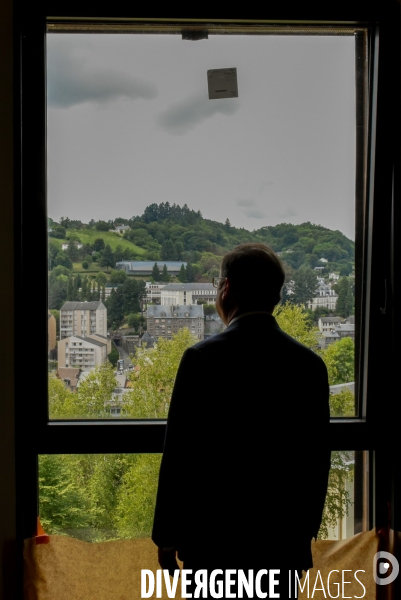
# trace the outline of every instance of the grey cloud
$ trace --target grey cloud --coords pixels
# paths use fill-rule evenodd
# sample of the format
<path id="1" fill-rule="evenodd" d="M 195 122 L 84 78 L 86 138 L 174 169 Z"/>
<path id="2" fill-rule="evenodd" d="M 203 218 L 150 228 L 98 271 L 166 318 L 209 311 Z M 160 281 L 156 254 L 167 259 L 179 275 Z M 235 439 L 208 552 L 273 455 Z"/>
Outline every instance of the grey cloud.
<path id="1" fill-rule="evenodd" d="M 255 207 L 256 205 L 255 201 L 253 200 L 252 200 L 241 199 L 236 201 L 236 205 L 242 207 Z"/>
<path id="2" fill-rule="evenodd" d="M 267 187 L 273 185 L 274 182 L 272 181 L 265 181 L 264 183 L 263 181 L 259 187 L 258 192 L 259 195 L 263 193 L 263 192 L 266 188 Z"/>
<path id="3" fill-rule="evenodd" d="M 58 108 L 66 108 L 88 102 L 103 104 L 122 99 L 151 99 L 157 97 L 157 87 L 151 83 L 136 79 L 129 74 L 114 69 L 98 67 L 91 68 L 79 57 L 68 52 L 62 46 L 59 52 L 55 49 L 48 53 L 48 105 Z"/>
<path id="4" fill-rule="evenodd" d="M 160 126 L 171 133 L 181 135 L 192 129 L 197 125 L 217 114 L 232 115 L 238 110 L 239 104 L 237 99 L 221 99 L 209 100 L 208 98 L 192 97 L 168 109 L 159 115 L 157 119 Z"/>
<path id="5" fill-rule="evenodd" d="M 262 210 L 255 208 L 256 209 L 251 208 L 250 209 L 246 209 L 242 211 L 246 217 L 251 218 L 261 219 L 266 217 L 266 212 L 265 214 Z"/>
<path id="6" fill-rule="evenodd" d="M 297 212 L 291 208 L 286 208 L 288 209 L 283 212 L 278 214 L 279 217 L 281 218 L 285 218 L 297 216 Z"/>

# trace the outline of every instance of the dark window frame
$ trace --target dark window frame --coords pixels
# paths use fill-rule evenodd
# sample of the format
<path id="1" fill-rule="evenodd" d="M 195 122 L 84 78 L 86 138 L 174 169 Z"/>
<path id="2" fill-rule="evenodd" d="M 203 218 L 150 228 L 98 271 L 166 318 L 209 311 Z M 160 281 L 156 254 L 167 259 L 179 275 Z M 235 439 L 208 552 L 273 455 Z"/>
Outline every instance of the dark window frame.
<path id="1" fill-rule="evenodd" d="M 374 507 L 369 517 L 370 527 L 383 521 L 384 505 L 389 493 L 389 478 L 383 475 L 383 452 L 391 423 L 395 428 L 396 400 L 391 393 L 394 371 L 391 355 L 397 338 L 393 296 L 396 284 L 394 275 L 395 219 L 399 218 L 394 199 L 399 191 L 399 117 L 397 104 L 399 97 L 399 8 L 395 0 L 384 0 L 368 6 L 358 2 L 336 3 L 335 7 L 306 8 L 296 4 L 286 3 L 284 11 L 278 4 L 269 8 L 269 16 L 255 9 L 247 9 L 247 16 L 241 15 L 241 20 L 268 20 L 272 24 L 333 25 L 370 27 L 369 100 L 369 125 L 367 145 L 369 171 L 366 175 L 368 203 L 359 203 L 357 210 L 362 252 L 359 265 L 362 275 L 356 295 L 365 301 L 357 308 L 364 332 L 363 343 L 357 358 L 366 390 L 364 404 L 365 418 L 333 419 L 330 428 L 331 449 L 369 450 L 376 477 L 373 493 Z M 19 135 L 17 139 L 20 151 L 16 171 L 16 197 L 21 200 L 16 219 L 17 258 L 22 266 L 16 294 L 34 306 L 30 312 L 37 315 L 38 356 L 44 356 L 42 369 L 35 364 L 24 365 L 24 376 L 16 376 L 17 399 L 17 478 L 18 526 L 20 539 L 34 534 L 38 510 L 37 487 L 37 455 L 44 453 L 81 453 L 162 452 L 165 427 L 165 421 L 49 421 L 47 403 L 47 334 L 47 263 L 46 170 L 45 53 L 46 18 L 99 20 L 92 3 L 84 1 L 78 5 L 50 0 L 38 4 L 22 0 L 16 11 L 16 26 L 19 43 L 15 72 L 18 90 L 16 108 Z M 102 20 L 109 22 L 140 18 L 135 14 L 127 15 L 125 6 L 117 2 L 103 13 Z M 23 311 L 17 314 L 16 329 L 19 339 L 23 339 Z M 34 382 L 35 396 L 29 399 L 26 390 L 29 382 Z M 33 271 L 31 258 L 33 247 L 38 258 Z M 396 131 L 390 143 L 387 131 Z M 21 364 L 21 356 L 17 350 L 16 365 Z M 382 411 L 384 395 L 387 399 L 386 410 Z M 189 18 L 181 21 L 190 25 L 194 22 Z M 35 402 L 38 392 L 43 401 Z"/>

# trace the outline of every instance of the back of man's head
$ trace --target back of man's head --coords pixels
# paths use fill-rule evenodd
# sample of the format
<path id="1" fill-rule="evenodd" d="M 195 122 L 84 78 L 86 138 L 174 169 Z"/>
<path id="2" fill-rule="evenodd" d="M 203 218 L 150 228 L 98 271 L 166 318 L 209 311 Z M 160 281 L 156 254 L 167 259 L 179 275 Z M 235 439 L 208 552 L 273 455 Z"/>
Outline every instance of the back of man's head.
<path id="1" fill-rule="evenodd" d="M 277 255 L 266 245 L 255 243 L 247 243 L 238 246 L 224 256 L 221 267 L 221 275 L 229 280 L 231 293 L 236 304 L 242 311 L 263 310 L 273 311 L 275 305 L 279 303 L 281 296 L 281 290 L 286 276 L 281 262 Z"/>

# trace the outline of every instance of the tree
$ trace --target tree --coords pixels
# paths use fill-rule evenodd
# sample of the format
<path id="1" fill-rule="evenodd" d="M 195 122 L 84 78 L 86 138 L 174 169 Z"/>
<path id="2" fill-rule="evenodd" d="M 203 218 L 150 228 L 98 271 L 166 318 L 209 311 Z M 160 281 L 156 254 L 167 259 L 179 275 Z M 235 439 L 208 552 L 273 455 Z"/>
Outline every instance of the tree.
<path id="1" fill-rule="evenodd" d="M 103 239 L 104 238 L 96 238 L 93 244 L 93 248 L 95 252 L 99 252 L 103 250 L 105 247 L 105 243 Z"/>
<path id="2" fill-rule="evenodd" d="M 187 282 L 187 276 L 184 264 L 182 264 L 178 275 L 178 280 L 183 283 Z"/>
<path id="3" fill-rule="evenodd" d="M 103 272 L 99 272 L 96 276 L 95 282 L 101 287 L 105 285 L 107 281 L 107 278 L 105 273 Z"/>
<path id="4" fill-rule="evenodd" d="M 319 331 L 316 327 L 311 327 L 308 323 L 308 315 L 303 311 L 301 307 L 288 302 L 283 305 L 277 305 L 273 313 L 280 328 L 292 337 L 304 345 L 313 349 L 317 348 L 317 336 Z"/>
<path id="5" fill-rule="evenodd" d="M 317 286 L 317 279 L 316 272 L 306 266 L 302 266 L 293 274 L 294 287 L 293 289 L 294 293 L 292 297 L 295 304 L 304 305 L 312 301 L 315 295 Z"/>
<path id="6" fill-rule="evenodd" d="M 138 330 L 141 319 L 141 315 L 136 313 L 132 313 L 128 315 L 127 323 L 128 322 L 129 327 L 134 329 L 136 331 Z"/>
<path id="7" fill-rule="evenodd" d="M 105 221 L 100 220 L 96 223 L 95 228 L 99 231 L 109 231 L 110 227 L 109 223 L 105 222 Z"/>
<path id="8" fill-rule="evenodd" d="M 155 263 L 152 270 L 152 278 L 154 282 L 159 282 L 161 276 L 159 268 L 156 262 Z"/>
<path id="9" fill-rule="evenodd" d="M 71 270 L 73 268 L 73 264 L 71 260 L 68 255 L 64 252 L 63 251 L 59 251 L 54 260 L 54 266 L 58 266 L 60 265 L 66 267 L 66 268 Z"/>
<path id="10" fill-rule="evenodd" d="M 217 313 L 217 310 L 215 305 L 213 304 L 204 304 L 203 308 L 204 314 L 205 316 L 209 316 Z"/>
<path id="11" fill-rule="evenodd" d="M 68 243 L 67 253 L 69 257 L 73 263 L 78 261 L 79 259 L 79 252 L 78 247 L 76 242 L 70 239 Z"/>
<path id="12" fill-rule="evenodd" d="M 116 367 L 118 359 L 119 359 L 119 353 L 113 343 L 111 351 L 108 355 L 108 358 L 109 362 L 114 366 L 112 367 Z"/>
<path id="13" fill-rule="evenodd" d="M 166 418 L 168 411 L 173 387 L 178 366 L 184 351 L 198 341 L 187 328 L 182 328 L 169 340 L 160 338 L 155 347 L 150 349 L 138 348 L 136 356 L 136 362 L 139 369 L 136 373 L 130 375 L 133 384 L 132 391 L 125 394 L 124 399 L 126 403 L 122 410 L 124 417 L 139 418 Z"/>
<path id="14" fill-rule="evenodd" d="M 172 241 L 168 239 L 162 243 L 161 256 L 162 260 L 168 260 L 166 261 L 176 260 L 177 258 L 176 253 L 177 255 L 176 249 Z"/>
<path id="15" fill-rule="evenodd" d="M 74 394 L 73 404 L 74 418 L 93 418 L 95 419 L 108 417 L 110 413 L 108 404 L 111 399 L 113 390 L 116 386 L 116 380 L 114 374 L 112 365 L 106 363 L 90 371 L 88 375 L 79 386 Z"/>
<path id="16" fill-rule="evenodd" d="M 169 282 L 170 280 L 170 276 L 169 276 L 166 264 L 164 264 L 161 276 L 160 277 L 160 281 L 163 282 Z"/>
<path id="17" fill-rule="evenodd" d="M 192 264 L 188 262 L 186 268 L 186 274 L 187 282 L 193 282 L 194 280 L 194 270 Z"/>
<path id="18" fill-rule="evenodd" d="M 110 283 L 116 283 L 114 284 L 124 283 L 127 277 L 126 272 L 123 270 L 119 270 L 113 269 L 110 274 L 110 275 L 109 279 Z"/>
<path id="19" fill-rule="evenodd" d="M 87 261 L 85 259 L 82 263 L 82 268 L 84 269 L 88 269 L 89 267 L 89 265 Z"/>
<path id="20" fill-rule="evenodd" d="M 354 298 L 350 281 L 347 277 L 342 277 L 334 287 L 334 288 L 338 295 L 336 306 L 336 313 L 341 317 L 345 318 L 353 314 L 354 310 Z"/>
<path id="21" fill-rule="evenodd" d="M 104 249 L 101 254 L 101 257 L 100 262 L 101 266 L 105 267 L 108 272 L 108 268 L 113 266 L 115 263 L 114 257 L 113 253 L 109 244 L 106 244 L 105 248 Z"/>
<path id="22" fill-rule="evenodd" d="M 354 363 L 355 359 L 354 342 L 350 337 L 344 337 L 344 338 L 331 344 L 324 352 L 322 356 L 327 368 L 329 376 L 329 385 L 335 385 L 354 381 Z"/>

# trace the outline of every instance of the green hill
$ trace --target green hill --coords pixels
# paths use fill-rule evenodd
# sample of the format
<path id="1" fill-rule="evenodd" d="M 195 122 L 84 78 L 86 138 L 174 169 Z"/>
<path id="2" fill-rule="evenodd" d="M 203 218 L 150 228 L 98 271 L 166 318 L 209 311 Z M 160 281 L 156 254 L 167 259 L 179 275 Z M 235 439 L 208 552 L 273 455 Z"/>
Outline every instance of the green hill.
<path id="1" fill-rule="evenodd" d="M 87 228 L 82 229 L 67 229 L 68 235 L 73 234 L 78 237 L 82 244 L 88 244 L 92 245 L 96 239 L 101 238 L 104 240 L 105 244 L 109 244 L 114 253 L 118 245 L 124 249 L 127 248 L 139 256 L 145 255 L 145 250 L 127 239 L 118 234 L 111 232 L 105 232 Z M 68 243 L 68 239 L 59 239 L 51 237 L 51 240 L 61 247 L 61 244 Z"/>

